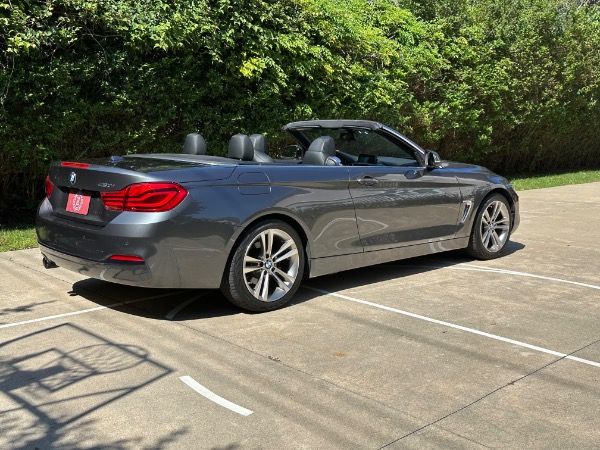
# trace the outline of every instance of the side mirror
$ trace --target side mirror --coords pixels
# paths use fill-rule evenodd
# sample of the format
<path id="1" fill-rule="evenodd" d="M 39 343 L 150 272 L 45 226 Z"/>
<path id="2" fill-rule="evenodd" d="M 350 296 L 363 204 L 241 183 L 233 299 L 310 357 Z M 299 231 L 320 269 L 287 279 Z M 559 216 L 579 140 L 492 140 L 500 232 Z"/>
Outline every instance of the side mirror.
<path id="1" fill-rule="evenodd" d="M 442 161 L 439 154 L 436 152 L 431 150 L 427 150 L 425 156 L 425 163 L 426 167 L 428 170 L 432 170 L 436 168 L 441 168 L 442 166 Z"/>

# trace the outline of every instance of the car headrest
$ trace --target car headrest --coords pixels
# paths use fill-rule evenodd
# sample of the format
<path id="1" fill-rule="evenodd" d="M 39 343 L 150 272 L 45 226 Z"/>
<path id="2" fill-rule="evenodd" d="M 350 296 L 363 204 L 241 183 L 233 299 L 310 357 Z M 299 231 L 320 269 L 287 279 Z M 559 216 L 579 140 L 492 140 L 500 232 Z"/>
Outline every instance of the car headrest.
<path id="1" fill-rule="evenodd" d="M 268 148 L 265 136 L 261 134 L 254 134 L 249 136 L 249 137 L 251 141 L 255 152 L 263 153 L 268 155 Z"/>
<path id="2" fill-rule="evenodd" d="M 249 136 L 253 146 L 254 150 L 253 161 L 261 163 L 272 163 L 275 161 L 268 154 L 268 149 L 266 139 L 264 135 L 260 134 L 254 134 Z"/>
<path id="3" fill-rule="evenodd" d="M 302 164 L 321 165 L 325 165 L 328 157 L 335 156 L 335 142 L 333 138 L 329 136 L 322 136 L 315 139 L 310 145 L 303 157 Z"/>
<path id="4" fill-rule="evenodd" d="M 254 154 L 254 149 L 252 143 L 250 139 L 247 135 L 243 134 L 237 134 L 232 136 L 229 142 L 228 151 L 228 157 L 244 161 L 252 161 Z"/>
<path id="5" fill-rule="evenodd" d="M 184 154 L 203 155 L 207 153 L 206 143 L 204 138 L 200 134 L 196 133 L 190 133 L 185 137 L 183 152 Z"/>

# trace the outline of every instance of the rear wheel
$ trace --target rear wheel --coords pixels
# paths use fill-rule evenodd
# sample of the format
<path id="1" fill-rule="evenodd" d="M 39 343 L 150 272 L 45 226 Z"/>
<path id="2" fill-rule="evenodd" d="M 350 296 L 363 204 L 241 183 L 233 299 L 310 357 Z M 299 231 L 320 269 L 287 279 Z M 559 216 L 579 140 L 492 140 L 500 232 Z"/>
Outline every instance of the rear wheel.
<path id="1" fill-rule="evenodd" d="M 505 197 L 500 194 L 494 194 L 485 199 L 476 215 L 467 249 L 467 253 L 473 257 L 485 260 L 497 258 L 503 254 L 510 235 L 511 223 L 510 207 Z"/>
<path id="2" fill-rule="evenodd" d="M 285 222 L 279 221 L 260 222 L 251 228 L 237 245 L 222 280 L 221 289 L 224 295 L 234 304 L 244 309 L 257 312 L 274 310 L 289 302 L 299 287 L 303 277 L 304 267 L 304 251 L 301 239 L 293 228 Z"/>

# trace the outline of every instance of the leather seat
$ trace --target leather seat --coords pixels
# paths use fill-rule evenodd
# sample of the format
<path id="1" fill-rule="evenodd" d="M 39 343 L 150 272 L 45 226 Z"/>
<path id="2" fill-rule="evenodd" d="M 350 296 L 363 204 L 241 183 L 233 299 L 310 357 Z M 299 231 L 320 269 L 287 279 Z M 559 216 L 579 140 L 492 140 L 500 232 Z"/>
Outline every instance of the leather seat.
<path id="1" fill-rule="evenodd" d="M 191 133 L 186 136 L 184 143 L 183 152 L 184 154 L 201 155 L 206 155 L 207 151 L 206 143 L 204 138 L 200 134 L 196 133 Z"/>
<path id="2" fill-rule="evenodd" d="M 254 148 L 250 139 L 247 135 L 239 133 L 232 136 L 229 142 L 228 151 L 228 157 L 234 159 L 245 161 L 252 161 L 254 156 Z"/>
<path id="3" fill-rule="evenodd" d="M 268 148 L 265 136 L 261 134 L 254 134 L 249 137 L 253 145 L 254 151 L 253 161 L 261 163 L 272 163 L 275 161 L 268 154 Z"/>
<path id="4" fill-rule="evenodd" d="M 315 139 L 310 145 L 303 157 L 302 164 L 319 165 L 326 165 L 327 159 L 330 157 L 335 156 L 335 142 L 333 138 L 329 136 L 322 136 Z"/>

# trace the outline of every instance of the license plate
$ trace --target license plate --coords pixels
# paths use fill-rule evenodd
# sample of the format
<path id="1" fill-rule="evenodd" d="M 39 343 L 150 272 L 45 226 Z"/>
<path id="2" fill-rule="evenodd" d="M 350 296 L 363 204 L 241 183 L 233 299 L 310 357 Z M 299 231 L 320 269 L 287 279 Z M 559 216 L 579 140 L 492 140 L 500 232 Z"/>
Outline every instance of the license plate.
<path id="1" fill-rule="evenodd" d="M 77 214 L 84 215 L 88 214 L 91 197 L 90 193 L 80 192 L 70 192 L 68 198 L 66 207 L 66 211 Z"/>

